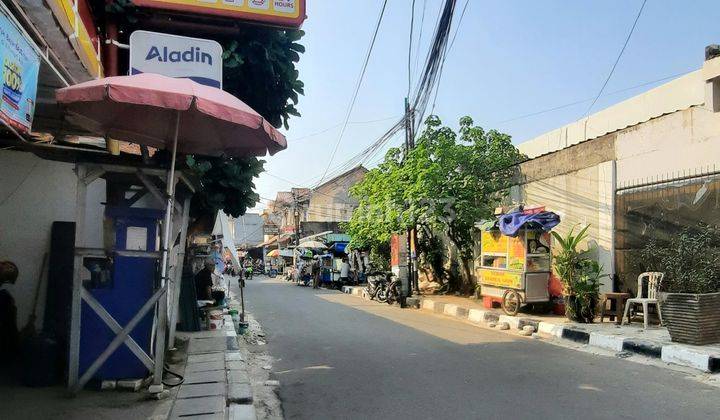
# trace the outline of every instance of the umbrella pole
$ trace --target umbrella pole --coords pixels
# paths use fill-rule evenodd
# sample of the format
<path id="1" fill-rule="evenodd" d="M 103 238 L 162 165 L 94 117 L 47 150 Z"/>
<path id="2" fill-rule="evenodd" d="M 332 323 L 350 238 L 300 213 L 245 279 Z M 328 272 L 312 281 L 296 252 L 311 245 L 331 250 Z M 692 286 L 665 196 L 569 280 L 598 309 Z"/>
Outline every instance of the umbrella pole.
<path id="1" fill-rule="evenodd" d="M 168 280 L 167 278 L 171 229 L 175 189 L 175 165 L 177 154 L 177 146 L 179 133 L 180 119 L 180 111 L 176 111 L 176 116 L 175 127 L 172 148 L 172 154 L 169 172 L 167 182 L 167 199 L 163 229 L 162 253 L 160 287 L 164 287 Z M 155 359 L 153 380 L 153 384 L 160 388 L 162 387 L 162 380 L 164 363 L 165 341 L 165 334 L 167 319 L 167 294 L 159 299 L 158 318 L 155 346 Z"/>

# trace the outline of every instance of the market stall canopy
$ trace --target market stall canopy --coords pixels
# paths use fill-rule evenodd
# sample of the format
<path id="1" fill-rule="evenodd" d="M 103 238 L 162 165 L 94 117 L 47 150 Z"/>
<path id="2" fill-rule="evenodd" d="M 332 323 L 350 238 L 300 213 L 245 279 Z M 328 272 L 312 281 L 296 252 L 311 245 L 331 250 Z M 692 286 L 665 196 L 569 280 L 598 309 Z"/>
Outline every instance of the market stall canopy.
<path id="1" fill-rule="evenodd" d="M 312 240 L 308 241 L 302 242 L 297 246 L 301 248 L 314 249 L 325 249 L 327 248 L 325 244 L 321 242 L 317 241 L 313 241 Z"/>
<path id="2" fill-rule="evenodd" d="M 281 235 L 276 235 L 265 241 L 261 243 L 256 246 L 257 248 L 261 248 L 267 246 L 269 246 L 279 241 L 281 243 L 288 242 L 292 235 L 288 234 L 279 234 Z"/>
<path id="3" fill-rule="evenodd" d="M 307 236 L 299 239 L 299 242 L 302 243 L 311 239 L 326 235 L 331 234 L 332 234 L 333 231 L 326 231 L 324 232 L 323 232 Z"/>
<path id="4" fill-rule="evenodd" d="M 274 249 L 267 253 L 267 257 L 275 258 L 276 257 L 280 256 L 280 250 L 278 249 Z"/>
<path id="5" fill-rule="evenodd" d="M 347 246 L 348 246 L 348 242 L 336 242 L 330 246 L 330 249 L 334 251 L 342 253 L 342 252 L 346 252 Z"/>
<path id="6" fill-rule="evenodd" d="M 137 75 L 109 77 L 77 84 L 57 91 L 57 100 L 67 111 L 72 122 L 96 134 L 111 138 L 163 149 L 172 148 L 173 136 L 177 132 L 177 151 L 185 154 L 245 156 L 262 156 L 268 153 L 272 155 L 287 147 L 285 137 L 249 106 L 232 95 L 219 89 L 199 84 L 189 79 L 173 78 L 151 73 L 145 73 Z"/>

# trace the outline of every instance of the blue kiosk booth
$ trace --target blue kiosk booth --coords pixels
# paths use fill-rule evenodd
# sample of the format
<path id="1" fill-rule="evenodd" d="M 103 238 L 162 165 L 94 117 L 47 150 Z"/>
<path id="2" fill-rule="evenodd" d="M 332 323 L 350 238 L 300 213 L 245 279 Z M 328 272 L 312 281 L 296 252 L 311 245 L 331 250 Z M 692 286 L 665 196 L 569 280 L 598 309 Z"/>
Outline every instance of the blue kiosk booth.
<path id="1" fill-rule="evenodd" d="M 152 295 L 156 288 L 159 269 L 157 256 L 132 254 L 138 251 L 158 252 L 158 228 L 165 212 L 160 210 L 126 207 L 107 207 L 105 211 L 106 234 L 114 237 L 105 239 L 113 245 L 106 258 L 96 257 L 85 257 L 83 264 L 91 274 L 89 279 L 83 279 L 83 286 L 92 297 L 121 325 L 126 325 Z M 110 343 L 117 336 L 91 307 L 87 302 L 83 302 L 80 341 L 80 375 L 84 374 L 90 366 Z M 109 380 L 135 378 L 145 378 L 148 374 L 148 367 L 126 346 L 120 346 L 92 376 L 97 380 Z M 153 312 L 148 312 L 131 332 L 130 336 L 146 354 L 151 354 L 151 341 L 153 329 Z"/>

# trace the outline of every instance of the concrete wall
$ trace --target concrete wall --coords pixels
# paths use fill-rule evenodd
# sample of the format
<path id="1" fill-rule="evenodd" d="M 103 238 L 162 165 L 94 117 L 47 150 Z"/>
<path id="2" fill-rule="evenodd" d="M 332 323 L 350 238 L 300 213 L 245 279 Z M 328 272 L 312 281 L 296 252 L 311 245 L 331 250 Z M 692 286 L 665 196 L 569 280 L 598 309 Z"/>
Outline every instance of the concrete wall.
<path id="1" fill-rule="evenodd" d="M 569 124 L 519 144 L 520 151 L 530 157 L 535 157 L 552 152 L 629 127 L 634 126 L 666 114 L 704 104 L 706 100 L 705 83 L 707 79 L 716 76 L 701 69 L 673 80 L 667 83 Z M 705 66 L 720 63 L 720 57 L 713 60 L 706 62 Z"/>
<path id="2" fill-rule="evenodd" d="M 563 221 L 556 230 L 563 235 L 573 226 L 591 224 L 589 240 L 597 242 L 598 258 L 606 273 L 614 273 L 614 200 L 616 188 L 648 180 L 668 178 L 709 168 L 720 168 L 720 112 L 715 112 L 703 106 L 695 106 L 688 109 L 670 113 L 613 133 L 577 144 L 536 158 L 521 165 L 518 185 L 511 190 L 511 201 L 528 205 L 541 204 L 560 214 Z M 608 278 L 602 290 L 608 292 L 611 284 Z"/>
<path id="3" fill-rule="evenodd" d="M 575 232 L 589 223 L 588 240 L 580 247 L 596 249 L 595 256 L 603 267 L 605 273 L 613 273 L 613 228 L 612 224 L 614 191 L 612 181 L 614 161 L 607 161 L 585 168 L 516 186 L 511 189 L 510 199 L 515 203 L 524 203 L 528 205 L 544 205 L 561 216 L 561 223 L 554 230 L 563 236 L 575 226 Z M 601 292 L 612 291 L 612 281 L 606 277 L 601 288 Z"/>
<path id="4" fill-rule="evenodd" d="M 73 164 L 43 160 L 30 153 L 10 151 L 0 151 L 0 259 L 14 261 L 18 266 L 20 274 L 16 284 L 3 286 L 15 297 L 18 308 L 18 322 L 20 329 L 24 326 L 31 312 L 32 301 L 40 279 L 40 270 L 44 253 L 49 252 L 51 226 L 53 221 L 75 221 L 76 179 Z M 86 212 L 86 243 L 88 247 L 102 247 L 102 223 L 104 208 L 100 203 L 105 201 L 105 181 L 99 178 L 88 187 L 88 206 Z M 41 327 L 47 282 L 44 276 L 41 286 L 38 307 L 37 328 Z"/>
<path id="5" fill-rule="evenodd" d="M 692 172 L 708 166 L 720 168 L 720 112 L 713 112 L 703 107 L 695 107 L 650 120 L 637 126 L 617 132 L 616 144 L 617 172 L 619 185 L 647 178 L 666 177 L 680 174 L 684 171 Z"/>

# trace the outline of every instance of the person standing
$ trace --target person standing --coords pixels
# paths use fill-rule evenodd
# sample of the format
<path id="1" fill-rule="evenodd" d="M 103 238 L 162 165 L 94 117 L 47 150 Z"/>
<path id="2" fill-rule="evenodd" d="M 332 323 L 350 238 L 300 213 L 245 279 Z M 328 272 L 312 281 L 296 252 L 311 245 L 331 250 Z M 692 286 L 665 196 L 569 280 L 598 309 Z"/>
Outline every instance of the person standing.
<path id="1" fill-rule="evenodd" d="M 212 295 L 212 288 L 213 284 L 212 275 L 215 265 L 214 260 L 207 260 L 204 265 L 204 267 L 195 275 L 195 279 L 196 296 L 197 300 L 213 300 Z"/>
<path id="2" fill-rule="evenodd" d="M 316 256 L 315 255 L 314 259 L 311 264 L 311 274 L 313 282 L 313 289 L 318 289 L 320 284 L 320 259 Z"/>
<path id="3" fill-rule="evenodd" d="M 350 265 L 347 257 L 343 257 L 342 262 L 340 266 L 340 281 L 342 285 L 347 285 L 351 282 L 349 281 L 350 273 Z"/>

